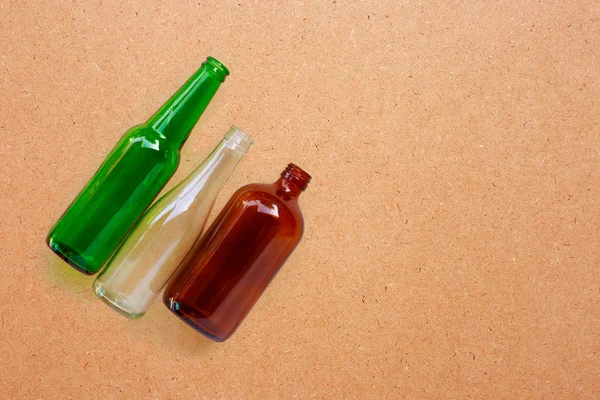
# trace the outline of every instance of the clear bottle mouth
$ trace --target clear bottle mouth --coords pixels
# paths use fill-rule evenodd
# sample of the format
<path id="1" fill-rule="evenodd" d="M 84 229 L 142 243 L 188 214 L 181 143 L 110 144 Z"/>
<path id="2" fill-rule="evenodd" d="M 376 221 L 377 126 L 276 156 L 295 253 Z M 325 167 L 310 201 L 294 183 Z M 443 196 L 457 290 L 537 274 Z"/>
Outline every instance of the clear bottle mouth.
<path id="1" fill-rule="evenodd" d="M 225 79 L 229 74 L 229 69 L 219 61 L 210 55 L 205 62 L 201 65 L 215 74 L 222 83 Z"/>
<path id="2" fill-rule="evenodd" d="M 252 138 L 235 126 L 232 126 L 230 130 L 226 133 L 224 137 L 228 142 L 230 146 L 238 149 L 244 152 L 246 152 L 249 148 L 254 142 Z"/>

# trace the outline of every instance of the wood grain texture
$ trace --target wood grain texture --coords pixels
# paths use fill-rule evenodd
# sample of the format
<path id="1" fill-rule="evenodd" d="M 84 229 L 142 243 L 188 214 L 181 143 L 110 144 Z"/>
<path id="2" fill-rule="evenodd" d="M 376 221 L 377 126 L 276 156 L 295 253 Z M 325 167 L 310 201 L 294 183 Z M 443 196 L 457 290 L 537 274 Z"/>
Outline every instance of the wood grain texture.
<path id="1" fill-rule="evenodd" d="M 56 2 L 1 0 L 0 5 L 0 190 L 0 283 L 0 397 L 4 399 L 125 398 L 187 399 L 288 398 L 310 399 L 491 398 L 600 399 L 600 111 L 600 8 L 597 1 L 305 1 L 89 1 Z M 307 222 L 304 240 L 235 335 L 225 344 L 211 343 L 184 325 L 158 303 L 141 321 L 129 322 L 98 301 L 90 289 L 93 280 L 72 270 L 45 247 L 44 236 L 127 128 L 148 118 L 198 67 L 208 54 L 217 57 L 232 71 L 184 147 L 181 165 L 169 188 L 198 164 L 233 123 L 257 140 L 218 199 L 217 210 L 237 187 L 249 182 L 271 182 L 288 162 L 295 162 L 315 177 L 300 202 Z"/>

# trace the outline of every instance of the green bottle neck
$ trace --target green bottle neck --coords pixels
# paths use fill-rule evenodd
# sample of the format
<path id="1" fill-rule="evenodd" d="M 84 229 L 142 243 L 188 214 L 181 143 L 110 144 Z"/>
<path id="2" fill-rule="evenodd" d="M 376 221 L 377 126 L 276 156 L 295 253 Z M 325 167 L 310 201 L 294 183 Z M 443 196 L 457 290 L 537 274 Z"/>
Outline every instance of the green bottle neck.
<path id="1" fill-rule="evenodd" d="M 174 144 L 181 146 L 187 138 L 193 128 L 229 72 L 227 68 L 214 58 L 209 57 L 196 72 L 149 120 L 147 124 Z"/>

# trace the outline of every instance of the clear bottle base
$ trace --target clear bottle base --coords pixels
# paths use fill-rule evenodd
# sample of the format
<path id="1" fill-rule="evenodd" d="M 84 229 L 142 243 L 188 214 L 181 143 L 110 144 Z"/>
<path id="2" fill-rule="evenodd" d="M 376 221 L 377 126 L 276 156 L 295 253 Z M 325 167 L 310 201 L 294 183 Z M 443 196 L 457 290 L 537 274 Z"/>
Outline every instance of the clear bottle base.
<path id="1" fill-rule="evenodd" d="M 118 296 L 113 296 L 106 291 L 103 287 L 101 282 L 95 281 L 93 285 L 94 292 L 101 300 L 115 311 L 127 318 L 131 320 L 135 320 L 140 318 L 144 316 L 146 312 L 139 312 L 128 309 L 126 305 L 124 300 L 118 298 Z"/>

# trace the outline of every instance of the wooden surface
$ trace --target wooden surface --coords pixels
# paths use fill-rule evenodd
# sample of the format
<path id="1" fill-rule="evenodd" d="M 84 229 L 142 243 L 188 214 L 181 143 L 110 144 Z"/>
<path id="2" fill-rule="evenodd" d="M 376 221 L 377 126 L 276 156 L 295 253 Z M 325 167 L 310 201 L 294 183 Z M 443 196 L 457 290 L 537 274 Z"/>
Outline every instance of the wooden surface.
<path id="1" fill-rule="evenodd" d="M 600 158 L 599 66 L 600 12 L 597 1 L 313 1 L 197 2 L 173 1 L 1 1 L 0 6 L 0 255 L 1 309 L 0 397 L 4 399 L 265 398 L 333 399 L 422 398 L 480 398 L 599 399 L 600 395 L 600 274 L 599 270 Z M 305 238 L 235 335 L 223 344 L 214 344 L 188 328 L 158 303 L 141 321 L 129 322 L 96 299 L 90 288 L 93 279 L 71 269 L 45 248 L 45 235 L 127 128 L 145 120 L 194 72 L 208 55 L 216 56 L 232 71 L 183 149 L 181 165 L 172 186 L 201 161 L 233 123 L 257 140 L 219 197 L 218 209 L 237 187 L 249 182 L 271 182 L 289 161 L 312 173 L 314 181 L 300 199 L 306 222 Z"/>

